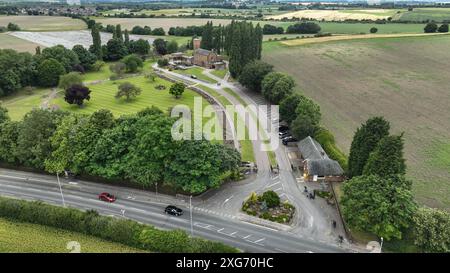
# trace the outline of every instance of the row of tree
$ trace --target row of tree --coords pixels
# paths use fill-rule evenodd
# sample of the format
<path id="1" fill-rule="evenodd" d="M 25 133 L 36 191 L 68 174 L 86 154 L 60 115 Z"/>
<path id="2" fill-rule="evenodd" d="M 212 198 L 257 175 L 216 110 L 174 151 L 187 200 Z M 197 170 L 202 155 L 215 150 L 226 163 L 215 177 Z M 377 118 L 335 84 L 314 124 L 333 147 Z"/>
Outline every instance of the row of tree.
<path id="1" fill-rule="evenodd" d="M 175 121 L 156 108 L 148 108 L 137 113 L 115 119 L 109 110 L 100 110 L 90 115 L 82 115 L 65 112 L 40 109 L 33 110 L 25 115 L 24 120 L 19 122 L 9 120 L 6 110 L 0 107 L 0 161 L 7 163 L 26 166 L 55 173 L 69 170 L 77 174 L 84 174 L 102 177 L 108 179 L 129 180 L 145 188 L 158 182 L 186 192 L 199 193 L 211 188 L 219 186 L 223 180 L 237 174 L 240 161 L 240 154 L 234 148 L 205 141 L 176 141 L 172 138 L 171 129 Z"/>
<path id="2" fill-rule="evenodd" d="M 438 26 L 435 22 L 431 22 L 427 24 L 426 25 L 424 28 L 424 32 L 427 33 L 434 33 L 436 32 L 445 33 L 449 32 L 449 27 L 448 23 L 445 23 L 440 26 Z"/>
<path id="3" fill-rule="evenodd" d="M 351 146 L 349 159 L 348 174 L 351 179 L 344 184 L 343 190 L 344 194 L 342 199 L 343 213 L 346 222 L 354 229 L 373 233 L 388 240 L 405 238 L 405 234 L 414 234 L 414 242 L 420 250 L 430 252 L 450 252 L 450 214 L 446 212 L 427 208 L 419 208 L 415 202 L 412 191 L 412 181 L 405 178 L 406 166 L 403 151 L 404 144 L 403 133 L 399 135 L 390 135 L 390 123 L 381 117 L 374 117 L 366 121 L 355 133 Z"/>

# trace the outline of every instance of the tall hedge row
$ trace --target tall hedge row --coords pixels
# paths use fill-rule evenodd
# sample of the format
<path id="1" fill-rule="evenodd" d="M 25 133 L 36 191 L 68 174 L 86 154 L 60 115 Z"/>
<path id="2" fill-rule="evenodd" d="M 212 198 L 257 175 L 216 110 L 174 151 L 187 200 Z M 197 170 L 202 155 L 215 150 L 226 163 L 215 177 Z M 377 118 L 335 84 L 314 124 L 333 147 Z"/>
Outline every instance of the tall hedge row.
<path id="1" fill-rule="evenodd" d="M 131 220 L 119 219 L 112 217 L 102 216 L 93 210 L 84 212 L 73 208 L 64 208 L 46 204 L 36 201 L 33 202 L 0 197 L 0 217 L 12 220 L 36 224 L 73 231 L 101 238 L 110 241 L 153 252 L 174 253 L 232 253 L 239 252 L 235 248 L 227 246 L 221 243 L 194 237 L 189 237 L 187 233 L 181 230 L 175 230 L 167 231 L 157 229 L 153 226 L 141 224 Z"/>

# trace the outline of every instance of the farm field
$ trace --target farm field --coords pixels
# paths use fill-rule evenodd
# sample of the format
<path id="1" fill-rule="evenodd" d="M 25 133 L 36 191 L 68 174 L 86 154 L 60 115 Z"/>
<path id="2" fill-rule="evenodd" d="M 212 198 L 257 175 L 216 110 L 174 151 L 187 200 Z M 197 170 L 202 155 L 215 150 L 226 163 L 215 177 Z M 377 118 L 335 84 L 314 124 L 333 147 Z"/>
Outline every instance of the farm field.
<path id="1" fill-rule="evenodd" d="M 386 19 L 389 17 L 393 17 L 397 12 L 399 10 L 389 9 L 344 9 L 340 10 L 302 10 L 294 11 L 276 15 L 268 16 L 265 18 L 279 20 L 285 18 L 305 18 L 318 20 L 333 21 L 355 20 L 359 20 L 370 19 L 368 20 Z"/>
<path id="2" fill-rule="evenodd" d="M 264 43 L 263 60 L 275 65 L 275 69 L 286 72 L 294 76 L 301 90 L 320 104 L 323 116 L 323 124 L 334 133 L 339 147 L 347 154 L 356 128 L 369 117 L 383 114 L 391 123 L 394 133 L 405 132 L 405 155 L 408 167 L 407 176 L 413 180 L 413 189 L 416 199 L 421 203 L 429 206 L 450 209 L 450 92 L 448 85 L 450 74 L 445 72 L 449 70 L 450 56 L 450 35 L 436 35 L 427 37 L 382 38 L 376 39 L 353 40 L 289 47 L 276 42 Z"/>
<path id="3" fill-rule="evenodd" d="M 98 238 L 82 234 L 53 228 L 39 225 L 25 223 L 15 222 L 0 218 L 0 253 L 68 253 L 71 251 L 66 248 L 68 242 L 75 241 L 81 244 L 81 253 L 129 253 L 144 252 L 144 251 L 136 249 L 123 245 L 106 241 Z"/>
<path id="4" fill-rule="evenodd" d="M 34 54 L 35 52 L 35 48 L 40 45 L 23 39 L 21 39 L 5 33 L 1 33 L 0 36 L 0 49 L 13 49 L 20 52 L 29 52 Z M 42 45 L 41 48 L 43 48 Z"/>
<path id="5" fill-rule="evenodd" d="M 17 24 L 24 31 L 45 31 L 68 30 L 81 30 L 87 28 L 86 24 L 82 21 L 78 19 L 71 19 L 70 17 L 54 16 L 5 16 L 1 15 L 0 18 L 0 26 L 7 26 L 11 22 Z"/>
<path id="6" fill-rule="evenodd" d="M 126 29 L 131 30 L 135 26 L 148 26 L 153 29 L 153 28 L 162 27 L 166 32 L 172 27 L 183 27 L 197 25 L 205 25 L 208 21 L 212 21 L 215 26 L 220 24 L 224 25 L 229 24 L 232 20 L 227 19 L 187 18 L 183 19 L 177 18 L 113 18 L 99 17 L 94 19 L 105 26 L 109 24 L 115 25 L 117 24 L 121 24 L 122 30 Z"/>
<path id="7" fill-rule="evenodd" d="M 79 30 L 77 31 L 56 31 L 34 32 L 19 31 L 15 32 L 10 32 L 9 35 L 13 36 L 32 43 L 38 44 L 42 46 L 49 47 L 57 45 L 62 45 L 68 48 L 73 48 L 73 46 L 80 44 L 87 48 L 92 44 L 92 37 L 90 31 L 86 30 Z M 130 40 L 147 39 L 151 45 L 152 41 L 153 43 L 154 38 L 144 35 L 130 35 Z M 112 37 L 112 34 L 103 32 L 100 32 L 102 44 L 106 44 Z"/>
<path id="8" fill-rule="evenodd" d="M 395 14 L 397 15 L 392 18 L 397 21 L 419 21 L 432 20 L 437 22 L 450 21 L 450 8 L 414 8 L 413 11 L 403 11 L 399 14 Z"/>

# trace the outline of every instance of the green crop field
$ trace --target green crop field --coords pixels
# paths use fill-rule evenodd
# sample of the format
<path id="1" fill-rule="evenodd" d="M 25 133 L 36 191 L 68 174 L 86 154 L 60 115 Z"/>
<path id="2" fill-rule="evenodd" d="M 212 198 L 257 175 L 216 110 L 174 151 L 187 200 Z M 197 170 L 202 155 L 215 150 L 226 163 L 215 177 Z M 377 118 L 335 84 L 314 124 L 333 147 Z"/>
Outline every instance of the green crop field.
<path id="1" fill-rule="evenodd" d="M 440 22 L 446 21 L 450 21 L 450 8 L 414 8 L 413 11 L 404 11 L 394 17 L 394 20 L 401 21 L 427 21 L 425 20 Z"/>
<path id="2" fill-rule="evenodd" d="M 67 243 L 74 241 L 78 242 L 81 248 L 79 252 L 86 253 L 129 253 L 144 252 L 144 251 L 136 249 L 123 245 L 106 241 L 98 238 L 77 233 L 33 224 L 14 222 L 0 218 L 0 253 L 68 253 L 72 250 L 67 249 Z"/>
<path id="3" fill-rule="evenodd" d="M 274 65 L 275 69 L 291 74 L 295 79 L 300 89 L 307 95 L 313 98 L 321 107 L 324 125 L 334 133 L 339 147 L 348 154 L 353 135 L 357 127 L 369 117 L 379 115 L 385 116 L 392 124 L 393 133 L 405 132 L 405 156 L 408 166 L 407 175 L 413 182 L 413 191 L 418 201 L 429 206 L 450 209 L 450 109 L 449 105 L 450 97 L 448 65 L 450 61 L 450 35 L 437 35 L 433 36 L 393 38 L 380 38 L 321 43 L 298 46 L 284 46 L 279 42 L 264 43 L 263 60 Z"/>
<path id="4" fill-rule="evenodd" d="M 20 52 L 29 52 L 34 54 L 35 52 L 36 47 L 41 45 L 32 42 L 15 37 L 4 33 L 0 33 L 0 49 L 13 49 Z M 45 48 L 42 45 L 41 48 Z"/>
<path id="5" fill-rule="evenodd" d="M 79 30 L 87 28 L 86 24 L 82 21 L 78 19 L 71 19 L 70 17 L 54 16 L 0 16 L 0 26 L 7 26 L 11 22 L 17 24 L 24 31 L 45 31 L 68 30 Z"/>

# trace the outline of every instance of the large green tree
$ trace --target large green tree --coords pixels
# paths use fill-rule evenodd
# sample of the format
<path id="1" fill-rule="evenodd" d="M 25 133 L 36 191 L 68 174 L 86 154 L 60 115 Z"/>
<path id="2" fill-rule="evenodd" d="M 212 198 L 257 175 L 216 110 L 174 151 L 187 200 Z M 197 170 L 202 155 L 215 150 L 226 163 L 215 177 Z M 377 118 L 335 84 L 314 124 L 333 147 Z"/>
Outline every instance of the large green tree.
<path id="1" fill-rule="evenodd" d="M 114 39 L 109 40 L 106 45 L 106 54 L 104 58 L 109 61 L 115 61 L 119 60 L 128 54 L 128 50 L 124 44 L 123 41 L 117 38 L 112 38 Z"/>
<path id="2" fill-rule="evenodd" d="M 44 169 L 44 165 L 45 159 L 49 157 L 52 151 L 50 139 L 56 129 L 60 119 L 64 116 L 64 113 L 60 111 L 53 111 L 41 109 L 35 109 L 26 114 L 23 120 L 19 125 L 16 152 L 19 161 L 26 166 L 38 169 Z"/>
<path id="3" fill-rule="evenodd" d="M 430 208 L 423 207 L 418 209 L 413 218 L 414 224 L 413 226 L 414 242 L 420 249 L 426 252 L 450 253 L 450 214 L 446 211 Z"/>
<path id="4" fill-rule="evenodd" d="M 411 191 L 412 182 L 400 175 L 388 177 L 381 177 L 374 174 L 369 176 L 361 176 L 355 177 L 345 183 L 343 189 L 343 196 L 341 202 L 343 209 L 343 215 L 348 225 L 354 229 L 373 233 L 388 240 L 396 238 L 401 239 L 404 231 L 412 225 L 412 218 L 417 208 Z"/>
<path id="5" fill-rule="evenodd" d="M 82 84 L 82 78 L 79 72 L 70 72 L 70 73 L 63 75 L 61 75 L 59 80 L 58 87 L 64 90 L 65 90 L 72 86 L 77 84 L 80 85 Z"/>
<path id="6" fill-rule="evenodd" d="M 10 118 L 8 114 L 8 109 L 3 107 L 0 104 L 0 124 L 6 122 L 10 120 Z"/>
<path id="7" fill-rule="evenodd" d="M 57 46 L 50 47 L 43 49 L 41 54 L 37 57 L 40 63 L 44 60 L 53 59 L 57 60 L 60 64 L 62 64 L 64 68 L 66 73 L 72 71 L 75 66 L 79 64 L 80 64 L 77 54 L 73 51 L 69 49 L 68 49 L 61 45 L 57 45 Z"/>
<path id="8" fill-rule="evenodd" d="M 59 81 L 60 76 L 66 73 L 64 67 L 61 63 L 54 59 L 50 58 L 50 59 L 45 60 L 41 63 L 39 65 L 37 68 L 37 72 L 38 84 L 41 86 L 48 87 L 52 87 L 57 85 Z"/>
<path id="9" fill-rule="evenodd" d="M 75 45 L 72 49 L 73 52 L 77 55 L 81 65 L 85 71 L 88 71 L 92 69 L 94 64 L 97 60 L 97 56 L 86 49 L 81 45 Z"/>
<path id="10" fill-rule="evenodd" d="M 281 100 L 279 107 L 279 112 L 281 120 L 285 121 L 289 124 L 293 123 L 292 122 L 297 116 L 296 110 L 299 103 L 303 96 L 297 93 L 294 93 L 290 95 Z"/>
<path id="11" fill-rule="evenodd" d="M 120 84 L 118 88 L 118 92 L 116 93 L 115 98 L 119 99 L 123 97 L 125 97 L 126 102 L 127 101 L 130 101 L 131 99 L 136 97 L 141 94 L 142 90 L 138 87 L 129 82 L 124 82 Z"/>
<path id="12" fill-rule="evenodd" d="M 368 175 L 372 174 L 377 175 L 384 177 L 397 174 L 401 174 L 404 175 L 406 171 L 406 167 L 405 160 L 403 156 L 403 149 L 404 145 L 403 134 L 399 135 L 387 136 L 381 139 L 377 145 L 374 151 L 370 154 L 367 162 L 364 168 L 363 173 L 364 175 Z"/>
<path id="13" fill-rule="evenodd" d="M 185 85 L 182 83 L 177 82 L 177 83 L 172 84 L 170 88 L 169 93 L 174 96 L 174 97 L 178 99 L 183 94 L 185 89 Z"/>
<path id="14" fill-rule="evenodd" d="M 261 84 L 262 88 L 262 93 L 266 99 L 275 104 L 279 104 L 281 100 L 288 96 L 292 94 L 295 84 L 294 80 L 290 76 L 280 72 L 271 72 L 265 76 Z"/>
<path id="15" fill-rule="evenodd" d="M 265 76 L 273 70 L 273 66 L 269 64 L 259 60 L 254 60 L 247 64 L 243 69 L 238 79 L 241 84 L 247 88 L 254 91 L 261 92 L 261 83 Z"/>
<path id="16" fill-rule="evenodd" d="M 350 178 L 355 176 L 362 175 L 364 167 L 366 164 L 370 154 L 376 147 L 381 139 L 389 135 L 390 126 L 389 122 L 382 117 L 374 117 L 369 119 L 360 127 L 356 130 L 350 149 L 350 153 L 348 163 L 348 174 Z"/>
<path id="17" fill-rule="evenodd" d="M 91 34 L 93 42 L 93 43 L 90 48 L 90 51 L 96 56 L 98 60 L 102 60 L 103 58 L 102 48 L 100 32 L 99 33 L 98 25 L 96 24 L 92 27 L 91 32 Z"/>

